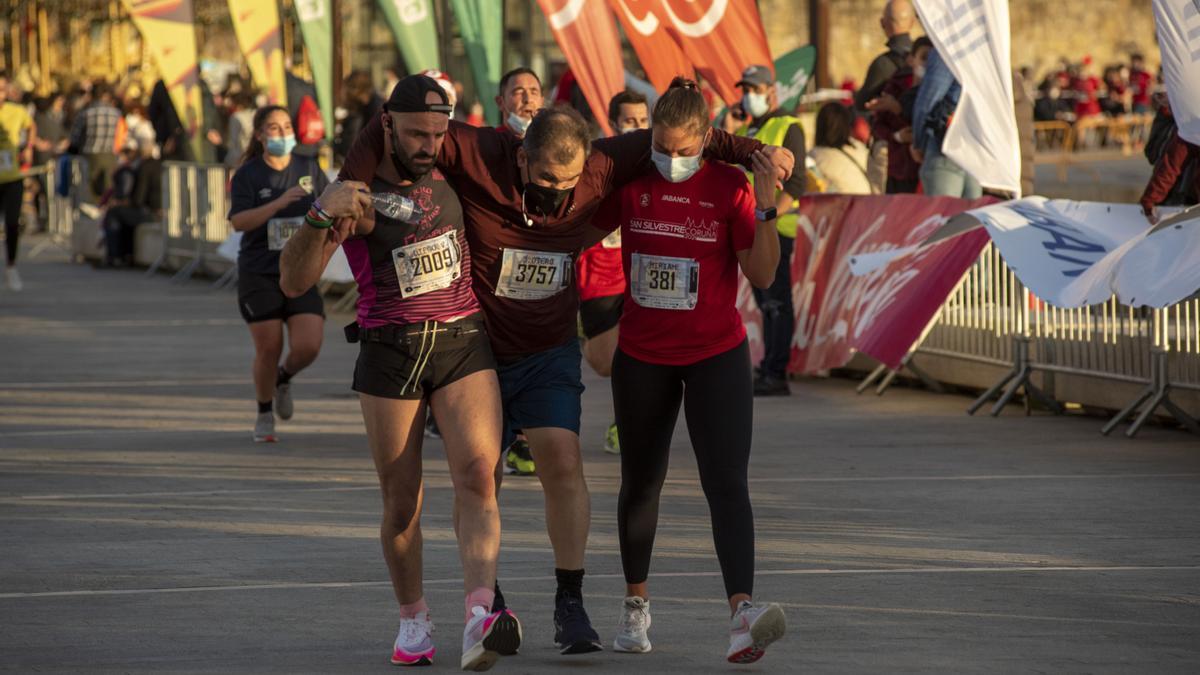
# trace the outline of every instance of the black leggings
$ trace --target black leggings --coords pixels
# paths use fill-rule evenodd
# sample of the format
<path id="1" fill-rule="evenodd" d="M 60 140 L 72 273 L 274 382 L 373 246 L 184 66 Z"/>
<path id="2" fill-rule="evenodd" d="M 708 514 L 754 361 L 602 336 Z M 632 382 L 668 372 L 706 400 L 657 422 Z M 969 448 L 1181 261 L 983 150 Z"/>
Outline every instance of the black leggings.
<path id="1" fill-rule="evenodd" d="M 681 402 L 698 465 L 701 485 L 709 506 L 715 546 L 728 596 L 752 593 L 754 570 L 754 521 L 749 497 L 747 473 L 751 441 L 753 394 L 748 345 L 744 340 L 737 348 L 688 366 L 668 366 L 646 363 L 617 350 L 612 367 L 612 390 L 621 451 L 621 486 L 618 505 L 618 524 L 622 563 L 627 583 L 635 584 L 647 581 L 658 518 L 659 497 L 667 473 L 670 444 Z"/>
<path id="2" fill-rule="evenodd" d="M 19 238 L 19 221 L 24 195 L 24 182 L 22 178 L 17 180 L 0 184 L 0 206 L 3 212 L 7 264 L 11 266 L 16 262 L 17 250 Z"/>

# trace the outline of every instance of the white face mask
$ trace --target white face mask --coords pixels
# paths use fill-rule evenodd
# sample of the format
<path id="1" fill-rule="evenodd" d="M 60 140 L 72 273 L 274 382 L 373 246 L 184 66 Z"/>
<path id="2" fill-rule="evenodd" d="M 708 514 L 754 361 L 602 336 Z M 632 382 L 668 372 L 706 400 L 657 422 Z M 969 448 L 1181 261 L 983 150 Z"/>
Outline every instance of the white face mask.
<path id="1" fill-rule="evenodd" d="M 525 118 L 520 116 L 515 113 L 510 113 L 506 121 L 507 126 L 519 135 L 523 137 L 532 121 L 532 118 Z"/>
<path id="2" fill-rule="evenodd" d="M 769 106 L 766 93 L 747 92 L 744 96 L 742 102 L 744 110 L 753 118 L 757 118 L 764 115 L 768 112 Z"/>
<path id="3" fill-rule="evenodd" d="M 926 66 L 919 65 L 914 67 L 913 72 L 914 75 L 917 80 L 922 80 L 926 73 Z"/>
<path id="4" fill-rule="evenodd" d="M 665 179 L 673 183 L 677 183 L 685 181 L 699 171 L 701 164 L 701 155 L 672 157 L 652 148 L 651 153 L 651 159 L 656 168 Z"/>
<path id="5" fill-rule="evenodd" d="M 638 131 L 642 129 L 642 127 L 632 126 L 619 127 L 619 134 L 625 134 L 630 133 Z"/>

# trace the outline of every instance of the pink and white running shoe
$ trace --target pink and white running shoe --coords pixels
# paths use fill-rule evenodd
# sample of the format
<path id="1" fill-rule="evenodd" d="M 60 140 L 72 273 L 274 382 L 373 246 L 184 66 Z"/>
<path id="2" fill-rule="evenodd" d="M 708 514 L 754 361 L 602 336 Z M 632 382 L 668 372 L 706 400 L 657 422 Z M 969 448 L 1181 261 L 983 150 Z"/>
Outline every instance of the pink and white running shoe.
<path id="1" fill-rule="evenodd" d="M 502 654 L 515 654 L 519 649 L 522 637 L 521 625 L 515 615 L 507 609 L 489 613 L 483 606 L 472 607 L 472 614 L 464 629 L 461 668 L 466 671 L 485 671 L 490 669 Z"/>
<path id="2" fill-rule="evenodd" d="M 434 624 L 429 620 L 428 612 L 422 612 L 413 618 L 402 618 L 397 637 L 395 641 L 391 661 L 393 665 L 416 666 L 430 666 L 436 651 L 432 639 Z"/>

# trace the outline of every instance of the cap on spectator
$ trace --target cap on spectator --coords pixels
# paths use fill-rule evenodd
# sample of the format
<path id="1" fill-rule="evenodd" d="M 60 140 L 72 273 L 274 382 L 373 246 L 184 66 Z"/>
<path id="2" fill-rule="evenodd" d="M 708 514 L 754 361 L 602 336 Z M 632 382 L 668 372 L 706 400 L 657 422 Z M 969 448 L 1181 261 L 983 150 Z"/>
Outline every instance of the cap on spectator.
<path id="1" fill-rule="evenodd" d="M 741 78 L 735 85 L 739 87 L 748 85 L 750 86 L 769 85 L 774 82 L 774 77 L 770 68 L 762 65 L 750 65 L 743 72 Z"/>
<path id="2" fill-rule="evenodd" d="M 437 112 L 451 115 L 453 108 L 446 91 L 436 80 L 424 75 L 410 75 L 400 80 L 393 89 L 385 105 L 385 109 L 390 112 L 404 113 L 413 112 Z M 435 92 L 442 101 L 439 103 L 426 103 L 428 92 Z"/>

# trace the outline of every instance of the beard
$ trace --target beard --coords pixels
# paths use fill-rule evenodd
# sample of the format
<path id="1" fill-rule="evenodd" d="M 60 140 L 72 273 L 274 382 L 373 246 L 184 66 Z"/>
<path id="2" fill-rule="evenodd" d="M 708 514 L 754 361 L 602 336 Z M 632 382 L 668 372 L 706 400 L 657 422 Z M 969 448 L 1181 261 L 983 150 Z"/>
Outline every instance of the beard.
<path id="1" fill-rule="evenodd" d="M 393 163 L 402 177 L 408 180 L 416 181 L 433 170 L 435 163 L 435 157 L 422 152 L 415 155 L 409 155 L 393 141 L 392 146 L 392 155 Z"/>

